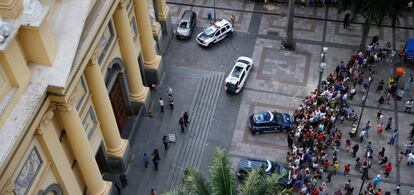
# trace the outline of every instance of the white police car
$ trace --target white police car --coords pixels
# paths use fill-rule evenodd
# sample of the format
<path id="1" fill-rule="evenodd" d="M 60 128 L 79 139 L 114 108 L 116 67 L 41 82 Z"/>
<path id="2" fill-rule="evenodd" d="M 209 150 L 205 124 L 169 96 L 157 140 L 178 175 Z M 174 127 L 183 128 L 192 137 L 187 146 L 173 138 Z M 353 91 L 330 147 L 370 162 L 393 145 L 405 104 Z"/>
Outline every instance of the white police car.
<path id="1" fill-rule="evenodd" d="M 253 68 L 253 61 L 251 58 L 242 56 L 237 59 L 235 64 L 233 68 L 226 79 L 225 80 L 225 85 L 224 87 L 227 92 L 232 93 L 239 93 L 246 81 L 249 74 Z"/>
<path id="2" fill-rule="evenodd" d="M 203 32 L 199 33 L 196 39 L 199 45 L 207 47 L 211 46 L 214 43 L 216 43 L 222 40 L 226 37 L 231 35 L 233 31 L 233 27 L 230 22 L 224 19 L 221 20 L 216 22 L 211 26 L 210 27 L 203 30 Z"/>

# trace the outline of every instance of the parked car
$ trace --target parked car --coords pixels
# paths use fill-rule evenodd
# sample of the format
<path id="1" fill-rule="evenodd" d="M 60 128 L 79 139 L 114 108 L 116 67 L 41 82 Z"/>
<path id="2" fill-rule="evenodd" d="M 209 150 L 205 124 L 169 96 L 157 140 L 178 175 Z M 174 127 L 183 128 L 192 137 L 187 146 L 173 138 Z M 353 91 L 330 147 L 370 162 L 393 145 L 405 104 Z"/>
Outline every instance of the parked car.
<path id="1" fill-rule="evenodd" d="M 263 160 L 247 158 L 242 158 L 239 163 L 236 174 L 239 181 L 243 181 L 248 175 L 249 172 L 253 170 L 262 171 L 266 174 L 278 173 L 279 174 L 285 174 L 282 180 L 283 184 L 283 185 L 288 186 L 291 182 L 291 178 L 289 169 L 275 162 L 273 162 L 269 160 Z"/>
<path id="2" fill-rule="evenodd" d="M 261 133 L 268 132 L 284 132 L 288 131 L 291 127 L 293 123 L 293 118 L 287 113 L 280 113 L 275 111 L 271 112 L 272 111 L 268 111 L 266 112 L 262 112 L 254 114 L 252 114 L 249 118 L 249 127 L 252 133 L 256 135 Z"/>
<path id="3" fill-rule="evenodd" d="M 233 27 L 230 22 L 224 19 L 221 20 L 216 22 L 211 26 L 210 27 L 203 30 L 203 32 L 199 33 L 196 39 L 199 45 L 207 47 L 211 46 L 211 45 L 220 41 L 229 36 L 233 33 Z"/>
<path id="4" fill-rule="evenodd" d="M 249 74 L 253 68 L 253 61 L 252 59 L 247 57 L 241 56 L 236 61 L 234 66 L 225 80 L 225 84 L 224 87 L 227 92 L 232 93 L 239 93 L 246 81 Z"/>
<path id="5" fill-rule="evenodd" d="M 176 37 L 178 39 L 190 39 L 192 35 L 193 31 L 193 30 L 196 25 L 197 16 L 196 13 L 190 10 L 185 10 L 181 18 L 177 24 Z"/>

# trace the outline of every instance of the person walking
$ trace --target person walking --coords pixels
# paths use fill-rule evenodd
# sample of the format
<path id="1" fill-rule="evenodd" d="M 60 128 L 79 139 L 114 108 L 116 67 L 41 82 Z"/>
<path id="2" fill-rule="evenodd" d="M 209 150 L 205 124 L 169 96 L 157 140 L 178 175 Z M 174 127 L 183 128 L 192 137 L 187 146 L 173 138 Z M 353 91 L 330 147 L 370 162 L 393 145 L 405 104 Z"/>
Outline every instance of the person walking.
<path id="1" fill-rule="evenodd" d="M 357 144 L 355 144 L 352 148 L 353 152 L 352 150 L 352 157 L 356 157 L 356 153 L 357 153 L 359 149 L 359 145 Z"/>
<path id="2" fill-rule="evenodd" d="M 349 151 L 351 147 L 351 142 L 348 138 L 345 142 L 345 151 L 348 152 L 349 152 Z"/>
<path id="3" fill-rule="evenodd" d="M 184 125 L 186 128 L 189 123 L 189 117 L 188 112 L 184 112 L 183 117 L 184 123 Z"/>
<path id="4" fill-rule="evenodd" d="M 171 110 L 174 110 L 174 98 L 171 96 L 170 95 L 168 99 L 169 105 Z"/>
<path id="5" fill-rule="evenodd" d="M 118 195 L 121 195 L 121 189 L 119 185 L 118 186 L 117 182 L 115 182 L 113 183 L 115 188 Z"/>
<path id="6" fill-rule="evenodd" d="M 349 180 L 347 181 L 344 188 L 345 192 L 346 195 L 352 195 L 352 193 L 354 189 L 351 184 L 351 180 L 347 179 Z"/>
<path id="7" fill-rule="evenodd" d="M 404 94 L 404 90 L 402 88 L 398 88 L 397 91 L 397 101 L 401 101 Z"/>
<path id="8" fill-rule="evenodd" d="M 338 161 L 335 161 L 332 166 L 333 166 L 333 175 L 336 175 L 338 168 L 339 170 L 339 165 Z"/>
<path id="9" fill-rule="evenodd" d="M 349 28 L 350 24 L 349 26 L 350 20 L 350 13 L 346 13 L 343 20 L 343 28 L 345 29 L 349 29 Z"/>
<path id="10" fill-rule="evenodd" d="M 164 112 L 164 102 L 162 98 L 159 98 L 159 101 L 161 112 Z"/>
<path id="11" fill-rule="evenodd" d="M 364 129 L 366 130 L 366 134 L 365 134 L 368 139 L 369 137 L 369 131 L 372 125 L 370 121 L 369 120 L 366 124 Z"/>
<path id="12" fill-rule="evenodd" d="M 366 134 L 367 134 L 367 130 L 366 129 L 362 129 L 362 131 L 361 131 L 359 136 L 360 140 L 360 142 L 363 142 L 363 139 Z"/>
<path id="13" fill-rule="evenodd" d="M 127 175 L 125 173 L 121 173 L 119 177 L 120 180 L 123 187 L 124 189 L 127 185 L 128 187 Z"/>
<path id="14" fill-rule="evenodd" d="M 410 166 L 414 164 L 414 156 L 413 152 L 410 152 L 407 157 L 407 166 Z"/>
<path id="15" fill-rule="evenodd" d="M 369 179 L 369 174 L 368 176 L 369 172 L 369 169 L 367 163 L 368 162 L 364 162 L 362 166 L 361 164 L 361 166 L 363 173 L 361 177 L 361 180 L 368 179 Z"/>
<path id="16" fill-rule="evenodd" d="M 173 97 L 173 91 L 171 87 L 167 87 L 167 93 L 168 97 Z"/>
<path id="17" fill-rule="evenodd" d="M 399 136 L 399 132 L 396 128 L 391 136 L 390 141 L 389 140 L 388 144 L 393 145 L 394 145 L 396 140 L 397 140 Z"/>
<path id="18" fill-rule="evenodd" d="M 149 158 L 147 154 L 148 153 L 144 153 L 143 156 L 142 160 L 143 160 L 145 168 L 147 168 L 149 163 Z"/>
<path id="19" fill-rule="evenodd" d="M 169 145 L 169 139 L 167 135 L 164 135 L 162 139 L 164 146 L 165 150 L 168 151 Z"/>
<path id="20" fill-rule="evenodd" d="M 378 99 L 377 103 L 378 101 L 378 106 L 381 110 L 382 108 L 382 107 L 385 101 L 384 97 L 381 95 L 382 96 Z"/>
<path id="21" fill-rule="evenodd" d="M 392 167 L 391 163 L 388 163 L 385 167 L 385 177 L 388 177 L 392 169 Z"/>
<path id="22" fill-rule="evenodd" d="M 230 22 L 231 22 L 233 29 L 234 27 L 234 25 L 236 17 L 232 14 L 230 17 Z"/>
<path id="23" fill-rule="evenodd" d="M 385 130 L 388 131 L 389 131 L 393 128 L 391 126 L 392 124 L 392 117 L 389 117 L 388 121 L 387 122 Z"/>
<path id="24" fill-rule="evenodd" d="M 333 173 L 332 170 L 328 170 L 327 178 L 327 182 L 330 183 L 331 179 Z"/>
<path id="25" fill-rule="evenodd" d="M 404 90 L 408 93 L 410 90 L 414 82 L 414 78 L 412 74 L 410 74 L 409 78 L 406 82 L 404 86 Z"/>
<path id="26" fill-rule="evenodd" d="M 410 100 L 407 100 L 405 104 L 406 108 L 405 108 L 404 112 L 407 112 L 411 114 L 411 110 L 413 106 L 414 102 L 413 104 L 413 99 L 408 99 Z"/>
<path id="27" fill-rule="evenodd" d="M 348 176 L 351 169 L 351 165 L 348 163 L 349 164 L 345 164 L 344 167 L 344 175 L 347 176 Z"/>
<path id="28" fill-rule="evenodd" d="M 158 149 L 154 149 L 153 153 L 152 154 L 152 161 L 154 165 L 155 170 L 158 171 L 158 166 L 160 159 Z"/>
<path id="29" fill-rule="evenodd" d="M 380 121 L 378 121 L 377 124 L 377 131 L 378 135 L 380 135 L 381 136 L 383 128 L 382 122 Z"/>
<path id="30" fill-rule="evenodd" d="M 327 159 L 325 159 L 324 164 L 325 171 L 329 171 L 328 170 L 331 164 L 329 160 Z"/>
<path id="31" fill-rule="evenodd" d="M 294 139 L 293 135 L 294 136 L 292 132 L 290 132 L 287 137 L 288 146 L 291 150 L 293 147 L 292 148 L 294 140 Z"/>
<path id="32" fill-rule="evenodd" d="M 382 180 L 381 176 L 380 175 L 376 175 L 378 176 L 374 178 L 373 182 L 374 188 L 377 188 L 380 183 Z"/>
<path id="33" fill-rule="evenodd" d="M 184 125 L 184 121 L 183 117 L 180 117 L 179 120 L 179 124 L 181 128 L 181 132 L 184 133 L 185 133 Z"/>

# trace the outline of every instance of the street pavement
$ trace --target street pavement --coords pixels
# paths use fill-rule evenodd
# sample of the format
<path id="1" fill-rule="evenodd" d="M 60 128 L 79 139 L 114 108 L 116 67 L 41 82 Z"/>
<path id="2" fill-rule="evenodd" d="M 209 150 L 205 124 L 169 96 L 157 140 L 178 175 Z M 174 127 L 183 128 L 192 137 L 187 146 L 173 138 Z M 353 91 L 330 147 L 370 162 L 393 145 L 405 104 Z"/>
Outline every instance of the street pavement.
<path id="1" fill-rule="evenodd" d="M 159 195 L 171 188 L 180 187 L 182 173 L 186 166 L 194 166 L 207 175 L 209 163 L 216 147 L 222 147 L 229 151 L 233 168 L 237 167 L 240 158 L 249 158 L 270 159 L 286 165 L 285 156 L 288 150 L 286 135 L 282 133 L 272 134 L 251 135 L 247 126 L 247 117 L 254 112 L 272 110 L 292 113 L 307 95 L 316 88 L 319 76 L 320 53 L 325 45 L 329 48 L 327 55 L 327 67 L 324 72 L 324 77 L 333 70 L 340 61 L 347 61 L 352 53 L 358 46 L 361 36 L 361 24 L 351 24 L 351 30 L 342 29 L 342 15 L 334 8 L 323 8 L 295 7 L 295 16 L 294 35 L 296 42 L 295 52 L 280 50 L 280 43 L 284 36 L 287 9 L 286 5 L 255 4 L 249 1 L 229 0 L 216 2 L 216 18 L 228 18 L 232 14 L 236 16 L 234 35 L 210 48 L 200 48 L 194 39 L 196 34 L 209 25 L 207 13 L 212 12 L 213 0 L 169 0 L 168 4 L 174 25 L 185 10 L 191 9 L 199 15 L 193 39 L 185 41 L 173 39 L 163 57 L 166 68 L 166 72 L 160 85 L 150 92 L 152 99 L 150 109 L 154 116 L 153 118 L 146 117 L 134 126 L 137 130 L 136 137 L 131 141 L 133 154 L 127 173 L 130 185 L 123 189 L 122 194 L 150 194 L 150 190 L 155 189 Z M 370 172 L 371 179 L 378 174 L 383 176 L 383 168 L 378 165 L 377 155 L 381 147 L 385 147 L 385 154 L 393 165 L 392 173 L 379 186 L 383 192 L 388 191 L 392 193 L 397 184 L 401 184 L 401 194 L 408 194 L 410 189 L 414 189 L 414 171 L 405 165 L 405 158 L 399 167 L 395 167 L 399 152 L 403 150 L 410 128 L 409 124 L 414 122 L 414 114 L 403 113 L 405 100 L 414 96 L 414 89 L 410 89 L 401 102 L 391 102 L 383 108 L 384 118 L 393 117 L 393 128 L 398 127 L 400 131 L 400 139 L 394 147 L 387 144 L 392 133 L 385 132 L 380 136 L 376 134 L 375 128 L 371 131 L 369 140 L 373 142 L 374 162 Z M 384 61 L 377 64 L 373 82 L 370 87 L 366 104 L 362 105 L 359 90 L 354 100 L 350 101 L 351 106 L 358 114 L 362 111 L 361 127 L 369 120 L 376 126 L 377 101 L 380 95 L 375 93 L 378 81 L 392 74 L 394 63 Z M 241 93 L 236 95 L 229 95 L 223 90 L 224 80 L 238 56 L 248 56 L 253 58 L 255 67 Z M 381 48 L 389 41 L 398 49 L 402 47 L 406 39 L 414 36 L 413 15 L 408 15 L 400 19 L 400 25 L 406 28 L 396 28 L 394 36 L 391 27 L 372 27 L 369 40 L 375 35 L 379 35 Z M 346 181 L 350 178 L 357 192 L 362 181 L 360 173 L 352 169 L 349 177 L 342 174 L 344 163 L 355 164 L 355 159 L 341 147 L 339 154 L 340 171 L 327 186 L 329 195 L 337 189 L 343 189 Z M 142 156 L 144 152 L 150 154 L 156 147 L 160 152 L 159 171 L 155 171 L 151 163 L 148 168 L 144 167 Z M 177 120 L 186 110 L 190 115 L 190 123 L 185 133 L 181 133 Z M 164 151 L 161 137 L 170 133 L 176 133 L 177 143 L 171 143 L 168 151 Z M 174 110 L 169 109 L 167 99 L 166 87 L 172 87 L 174 96 Z M 345 134 L 343 140 L 349 139 L 350 120 L 336 126 Z M 405 82 L 409 74 L 414 72 L 413 65 L 404 67 L 406 72 L 401 81 Z M 165 112 L 161 114 L 158 100 L 161 96 L 166 104 Z M 361 156 L 368 140 L 364 140 L 357 155 Z M 351 139 L 353 145 L 358 140 Z M 333 150 L 328 150 L 329 155 Z"/>

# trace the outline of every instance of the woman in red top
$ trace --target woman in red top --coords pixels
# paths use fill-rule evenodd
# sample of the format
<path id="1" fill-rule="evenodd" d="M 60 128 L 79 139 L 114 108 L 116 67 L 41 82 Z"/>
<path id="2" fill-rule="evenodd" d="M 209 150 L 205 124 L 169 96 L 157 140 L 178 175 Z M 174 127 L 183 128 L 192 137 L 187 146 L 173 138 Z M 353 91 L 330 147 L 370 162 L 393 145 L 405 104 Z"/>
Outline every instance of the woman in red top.
<path id="1" fill-rule="evenodd" d="M 385 167 L 385 177 L 388 177 L 392 169 L 392 167 L 391 163 L 388 163 Z"/>
<path id="2" fill-rule="evenodd" d="M 345 164 L 344 167 L 344 172 L 345 176 L 349 176 L 348 175 L 350 171 L 350 164 Z"/>

